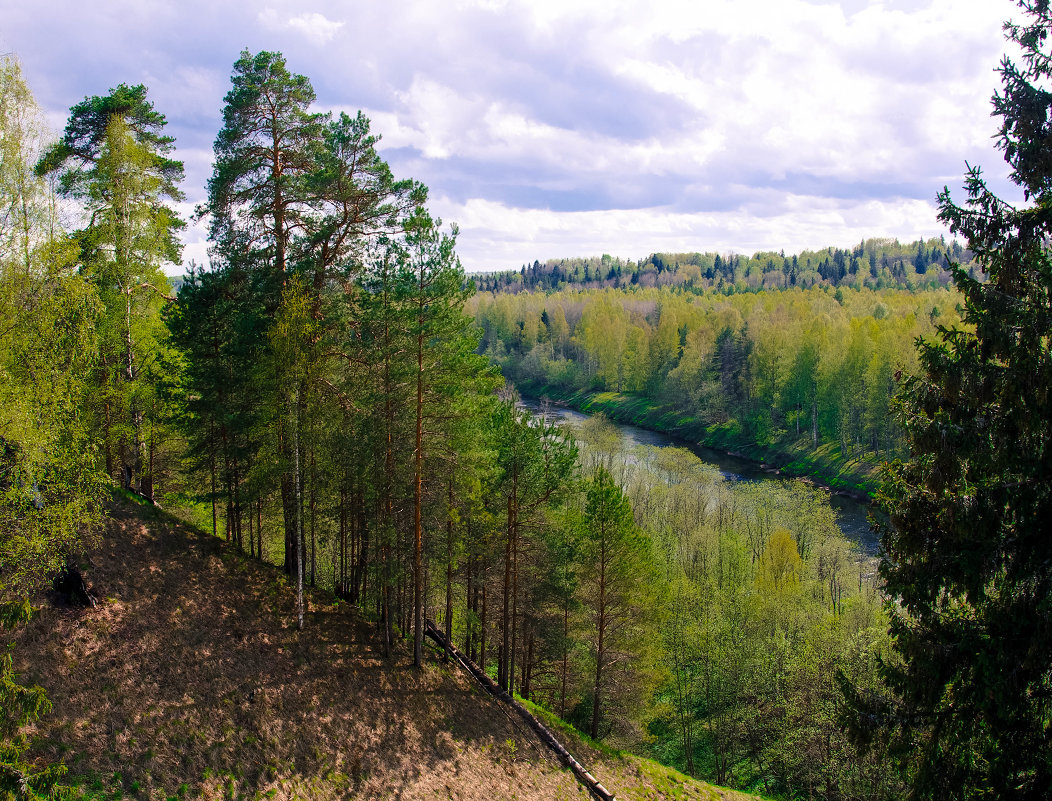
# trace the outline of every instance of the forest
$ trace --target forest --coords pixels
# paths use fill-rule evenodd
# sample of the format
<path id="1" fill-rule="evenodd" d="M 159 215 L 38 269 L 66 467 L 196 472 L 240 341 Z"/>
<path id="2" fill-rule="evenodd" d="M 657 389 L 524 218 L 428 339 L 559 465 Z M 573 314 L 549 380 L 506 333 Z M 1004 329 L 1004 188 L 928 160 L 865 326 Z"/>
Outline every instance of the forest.
<path id="1" fill-rule="evenodd" d="M 959 326 L 961 295 L 949 288 L 914 291 L 818 287 L 754 293 L 696 295 L 668 287 L 657 289 L 562 290 L 554 293 L 478 294 L 468 304 L 484 331 L 483 350 L 522 391 L 571 402 L 607 393 L 646 425 L 667 429 L 687 439 L 737 449 L 752 446 L 795 454 L 793 458 L 806 462 L 825 453 L 824 466 L 814 474 L 826 483 L 864 493 L 875 491 L 879 462 L 906 454 L 904 439 L 890 409 L 898 374 L 915 372 L 918 364 L 914 341 L 919 337 L 931 337 L 939 327 Z"/>
<path id="2" fill-rule="evenodd" d="M 281 566 L 297 594 L 297 628 L 310 637 L 305 589 L 325 589 L 377 632 L 385 658 L 424 665 L 427 619 L 505 688 L 610 746 L 650 754 L 692 775 L 778 799 L 1039 798 L 1052 786 L 1048 544 L 1040 537 L 1048 510 L 1048 271 L 1045 161 L 1026 148 L 1023 97 L 1047 63 L 1034 57 L 1031 75 L 1005 70 L 1003 149 L 1037 206 L 1017 212 L 994 198 L 973 170 L 965 208 L 940 195 L 942 221 L 967 242 L 865 240 L 856 249 L 758 255 L 656 254 L 643 261 L 566 260 L 480 277 L 478 294 L 456 259 L 457 228 L 430 215 L 426 186 L 391 174 L 365 116 L 319 111 L 309 78 L 290 71 L 281 53 L 243 51 L 233 65 L 201 218 L 210 226 L 210 265 L 190 264 L 176 291 L 164 271 L 179 264 L 183 167 L 145 86 L 123 84 L 73 105 L 62 137 L 52 140 L 14 56 L 0 63 L 0 320 L 0 470 L 0 623 L 21 626 L 51 579 L 97 541 L 114 496 L 165 509 L 256 559 Z M 878 499 L 886 511 L 879 564 L 842 536 L 824 489 L 809 482 L 731 483 L 685 448 L 628 448 L 602 414 L 573 431 L 521 409 L 512 383 L 569 397 L 579 391 L 614 393 L 672 413 L 694 441 L 718 431 L 761 446 L 793 442 L 882 468 Z M 14 798 L 72 798 L 62 766 L 34 758 L 31 725 L 50 708 L 42 688 L 20 683 L 8 655 L 0 663 L 0 791 Z M 1012 36 L 1035 53 L 1050 25 L 1046 7 Z"/>
<path id="3" fill-rule="evenodd" d="M 519 271 L 497 271 L 476 276 L 478 290 L 489 292 L 553 291 L 574 289 L 674 287 L 701 295 L 713 290 L 729 293 L 817 286 L 915 290 L 953 287 L 951 264 L 959 264 L 973 276 L 978 267 L 971 252 L 956 241 L 947 242 L 941 237 L 905 244 L 893 239 L 866 239 L 850 250 L 832 247 L 789 255 L 784 252 L 758 252 L 749 257 L 734 253 L 656 253 L 635 261 L 604 255 L 600 257 L 550 260 L 522 266 Z"/>

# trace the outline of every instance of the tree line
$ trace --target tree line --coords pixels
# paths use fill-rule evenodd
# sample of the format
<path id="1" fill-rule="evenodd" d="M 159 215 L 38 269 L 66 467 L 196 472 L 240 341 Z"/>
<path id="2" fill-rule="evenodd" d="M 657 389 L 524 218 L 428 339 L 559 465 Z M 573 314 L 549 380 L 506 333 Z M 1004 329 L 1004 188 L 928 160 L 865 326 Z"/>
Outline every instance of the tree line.
<path id="1" fill-rule="evenodd" d="M 849 249 L 831 247 L 789 255 L 784 252 L 757 252 L 750 256 L 736 253 L 655 253 L 635 261 L 603 254 L 599 257 L 538 260 L 517 270 L 493 271 L 476 276 L 479 291 L 516 293 L 524 291 L 551 293 L 566 290 L 673 287 L 700 295 L 713 290 L 726 294 L 790 288 L 830 287 L 919 290 L 953 286 L 951 263 L 960 264 L 974 276 L 980 270 L 973 253 L 959 242 L 939 237 L 907 243 L 887 238 L 866 239 Z"/>

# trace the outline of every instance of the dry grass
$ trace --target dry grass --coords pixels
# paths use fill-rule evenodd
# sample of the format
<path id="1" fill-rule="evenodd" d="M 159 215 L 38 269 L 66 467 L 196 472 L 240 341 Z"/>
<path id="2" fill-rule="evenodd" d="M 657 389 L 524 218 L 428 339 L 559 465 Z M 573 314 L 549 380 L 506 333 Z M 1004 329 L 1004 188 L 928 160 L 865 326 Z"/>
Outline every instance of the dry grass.
<path id="1" fill-rule="evenodd" d="M 294 595 L 276 569 L 247 559 L 228 546 L 161 514 L 145 523 L 134 506 L 116 507 L 102 546 L 88 557 L 87 578 L 101 601 L 95 610 L 75 610 L 44 605 L 36 619 L 18 634 L 17 669 L 47 689 L 55 709 L 38 727 L 36 751 L 46 759 L 63 759 L 94 796 L 107 798 L 442 799 L 579 799 L 587 796 L 536 737 L 460 674 L 434 659 L 420 672 L 410 668 L 406 652 L 389 661 L 381 658 L 369 628 L 342 607 L 314 597 L 303 633 L 295 629 Z M 621 799 L 734 797 L 738 795 L 679 778 L 650 762 L 599 754 L 581 743 L 568 744 Z"/>

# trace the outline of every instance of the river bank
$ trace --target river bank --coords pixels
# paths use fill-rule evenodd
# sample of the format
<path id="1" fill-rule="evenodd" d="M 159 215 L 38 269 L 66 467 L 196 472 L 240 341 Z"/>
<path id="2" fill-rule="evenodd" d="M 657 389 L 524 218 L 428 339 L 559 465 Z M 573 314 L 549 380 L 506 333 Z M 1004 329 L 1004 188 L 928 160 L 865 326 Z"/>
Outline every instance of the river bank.
<path id="1" fill-rule="evenodd" d="M 614 421 L 652 430 L 683 441 L 686 445 L 698 445 L 754 462 L 762 469 L 775 475 L 808 480 L 833 492 L 866 503 L 872 501 L 879 483 L 879 465 L 871 460 L 844 457 L 834 444 L 826 444 L 813 451 L 807 437 L 784 436 L 767 445 L 758 445 L 730 426 L 708 426 L 667 406 L 659 406 L 644 397 L 614 392 L 568 391 L 559 387 L 528 381 L 518 381 L 515 386 L 525 396 L 543 398 L 587 414 L 602 413 Z"/>

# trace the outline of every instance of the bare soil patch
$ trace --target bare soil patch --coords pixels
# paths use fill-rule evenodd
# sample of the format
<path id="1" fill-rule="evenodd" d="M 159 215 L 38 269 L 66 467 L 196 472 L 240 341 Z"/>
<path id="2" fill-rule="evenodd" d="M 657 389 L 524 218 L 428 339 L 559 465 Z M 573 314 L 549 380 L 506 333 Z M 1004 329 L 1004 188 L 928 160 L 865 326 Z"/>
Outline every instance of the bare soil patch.
<path id="1" fill-rule="evenodd" d="M 586 795 L 534 734 L 452 666 L 432 657 L 422 671 L 412 669 L 408 650 L 384 660 L 369 625 L 321 594 L 310 596 L 305 631 L 296 631 L 294 594 L 279 571 L 161 513 L 122 504 L 115 507 L 101 546 L 85 558 L 85 576 L 99 603 L 95 609 L 60 608 L 45 600 L 35 620 L 17 634 L 16 669 L 47 690 L 55 709 L 37 727 L 36 753 L 49 760 L 63 759 L 94 796 L 107 798 L 444 799 L 579 799 Z M 731 798 L 739 795 L 688 780 L 645 761 L 606 755 L 575 742 L 566 744 L 620 798 Z"/>

